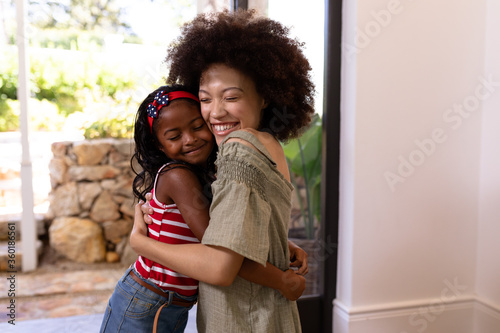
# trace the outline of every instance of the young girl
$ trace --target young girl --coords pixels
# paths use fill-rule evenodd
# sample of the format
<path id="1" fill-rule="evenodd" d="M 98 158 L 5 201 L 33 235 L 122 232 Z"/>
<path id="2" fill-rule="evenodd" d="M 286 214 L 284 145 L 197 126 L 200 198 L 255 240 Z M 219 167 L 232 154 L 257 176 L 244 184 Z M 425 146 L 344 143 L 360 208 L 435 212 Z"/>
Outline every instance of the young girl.
<path id="1" fill-rule="evenodd" d="M 141 199 L 152 190 L 153 198 L 150 203 L 154 210 L 152 217 L 155 221 L 149 227 L 149 237 L 163 243 L 178 244 L 198 243 L 208 224 L 208 213 L 209 201 L 204 193 L 211 180 L 211 170 L 215 152 L 213 136 L 200 114 L 199 101 L 195 94 L 182 86 L 163 86 L 147 96 L 138 109 L 135 126 L 135 138 L 136 150 L 132 160 L 136 160 L 143 170 L 134 179 L 133 188 L 134 194 Z M 196 301 L 198 284 L 196 280 L 175 272 L 140 255 L 134 265 L 129 269 L 118 283 L 110 299 L 100 332 L 151 332 L 156 325 L 162 332 L 183 332 L 186 324 L 189 310 Z"/>
<path id="2" fill-rule="evenodd" d="M 213 136 L 201 115 L 198 98 L 184 86 L 163 86 L 150 94 L 140 106 L 136 117 L 135 132 L 136 151 L 133 158 L 142 166 L 143 171 L 136 175 L 133 186 L 135 195 L 142 200 L 152 190 L 153 223 L 148 228 L 150 238 L 162 243 L 173 244 L 199 243 L 208 225 L 209 217 L 209 186 L 213 179 L 213 162 L 215 158 L 215 144 Z M 134 265 L 129 269 L 118 283 L 108 305 L 101 328 L 101 332 L 149 332 L 158 330 L 162 332 L 183 332 L 187 322 L 188 312 L 196 301 L 198 281 L 178 273 L 143 256 L 139 256 Z M 251 281 L 276 289 L 290 299 L 297 299 L 304 289 L 303 278 L 289 271 L 285 272 L 271 265 L 263 269 L 249 260 L 242 265 L 240 276 Z"/>

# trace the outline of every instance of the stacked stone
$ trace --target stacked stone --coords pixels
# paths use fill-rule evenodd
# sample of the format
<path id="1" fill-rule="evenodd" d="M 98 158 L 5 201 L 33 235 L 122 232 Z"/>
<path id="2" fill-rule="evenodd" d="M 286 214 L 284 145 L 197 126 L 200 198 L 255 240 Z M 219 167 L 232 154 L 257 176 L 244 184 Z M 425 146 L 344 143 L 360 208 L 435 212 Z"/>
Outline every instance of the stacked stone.
<path id="1" fill-rule="evenodd" d="M 50 203 L 48 219 L 53 221 L 49 228 L 49 238 L 51 247 L 58 253 L 73 261 L 85 263 L 91 263 L 103 261 L 113 262 L 119 261 L 128 242 L 128 236 L 133 224 L 134 206 L 134 198 L 132 190 L 132 183 L 134 176 L 130 164 L 130 159 L 134 149 L 132 141 L 127 139 L 101 139 L 76 142 L 61 142 L 53 143 L 51 148 L 54 156 L 49 165 L 51 186 Z"/>

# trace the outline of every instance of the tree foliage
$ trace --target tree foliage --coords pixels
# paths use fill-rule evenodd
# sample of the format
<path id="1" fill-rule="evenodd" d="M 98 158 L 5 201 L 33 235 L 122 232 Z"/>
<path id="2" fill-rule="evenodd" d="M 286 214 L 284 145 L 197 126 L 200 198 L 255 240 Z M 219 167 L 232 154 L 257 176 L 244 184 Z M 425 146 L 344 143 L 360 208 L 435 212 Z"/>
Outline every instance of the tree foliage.
<path id="1" fill-rule="evenodd" d="M 125 9 L 121 7 L 118 0 L 77 0 L 51 1 L 29 0 L 28 15 L 35 26 L 42 29 L 52 29 L 50 28 L 64 29 L 91 30 L 109 33 L 126 32 L 130 32 L 130 26 L 123 20 L 123 16 Z"/>

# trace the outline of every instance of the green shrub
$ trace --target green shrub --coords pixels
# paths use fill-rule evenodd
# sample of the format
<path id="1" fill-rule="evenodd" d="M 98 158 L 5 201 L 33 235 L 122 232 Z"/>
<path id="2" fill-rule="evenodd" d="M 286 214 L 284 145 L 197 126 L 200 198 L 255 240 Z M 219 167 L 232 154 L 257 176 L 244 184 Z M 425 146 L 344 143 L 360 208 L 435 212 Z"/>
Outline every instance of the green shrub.
<path id="1" fill-rule="evenodd" d="M 77 52 L 61 50 L 36 49 L 31 52 L 30 85 L 32 96 L 40 101 L 47 101 L 57 108 L 50 107 L 50 113 L 35 113 L 35 117 L 44 118 L 44 114 L 49 114 L 53 117 L 60 115 L 64 118 L 77 111 L 85 111 L 93 108 L 94 104 L 106 104 L 107 108 L 111 108 L 117 105 L 130 103 L 132 94 L 119 92 L 134 91 L 137 81 L 129 71 L 119 67 L 114 58 L 107 58 L 104 54 L 97 52 Z M 16 48 L 10 46 L 0 52 L 0 131 L 16 130 L 18 126 L 18 115 L 6 101 L 17 99 L 17 53 Z M 94 125 L 94 132 L 102 136 L 110 136 L 114 133 L 123 136 L 127 135 L 130 126 L 119 120 L 104 121 L 102 125 Z M 61 122 L 57 121 L 52 123 L 62 127 Z M 37 127 L 42 127 L 43 121 L 39 121 Z M 56 114 L 52 114 L 54 110 L 58 110 Z M 48 124 L 52 119 L 47 119 Z"/>
<path id="2" fill-rule="evenodd" d="M 14 52 L 0 52 L 0 97 L 2 100 L 9 99 L 17 99 L 17 90 L 18 72 L 17 59 Z"/>
<path id="3" fill-rule="evenodd" d="M 54 29 L 33 29 L 33 36 L 30 40 L 31 47 L 71 50 L 100 50 L 104 44 L 102 33 L 87 31 L 83 31 L 75 29 L 69 29 L 65 30 L 52 28 Z"/>
<path id="4" fill-rule="evenodd" d="M 292 140 L 283 146 L 286 158 L 290 172 L 291 180 L 297 190 L 296 177 L 301 177 L 305 183 L 305 201 L 300 195 L 299 191 L 296 191 L 305 227 L 306 236 L 309 240 L 314 238 L 314 229 L 316 225 L 320 220 L 321 208 L 320 204 L 321 200 L 320 195 L 321 184 L 322 142 L 322 121 L 318 114 L 315 114 L 310 125 L 300 138 Z"/>
<path id="5" fill-rule="evenodd" d="M 39 131 L 57 131 L 62 129 L 65 121 L 65 117 L 59 114 L 57 106 L 46 99 L 41 101 L 31 98 L 29 101 L 29 126 L 30 130 Z M 14 131 L 19 129 L 20 104 L 18 100 L 6 99 L 0 101 L 0 131 Z"/>
<path id="6" fill-rule="evenodd" d="M 86 139 L 109 138 L 131 138 L 133 131 L 133 126 L 130 121 L 124 118 L 104 118 L 92 123 L 89 127 L 84 130 L 84 136 Z"/>
<path id="7" fill-rule="evenodd" d="M 94 54 L 90 52 L 77 52 L 60 50 L 59 53 L 49 53 L 36 59 L 32 60 L 32 72 L 33 90 L 38 100 L 47 99 L 57 104 L 61 113 L 67 115 L 83 109 L 85 105 L 94 101 L 100 102 L 110 96 L 116 102 L 116 92 L 135 88 L 134 79 L 131 74 L 110 63 L 99 54 Z"/>
<path id="8" fill-rule="evenodd" d="M 0 132 L 13 131 L 19 128 L 19 114 L 14 111 L 11 107 L 9 101 L 13 101 L 6 98 L 1 97 L 0 100 Z"/>
<path id="9" fill-rule="evenodd" d="M 75 93 L 78 90 L 83 88 L 84 82 L 78 78 L 74 71 L 69 70 L 66 65 L 55 60 L 51 57 L 42 60 L 36 58 L 31 61 L 31 77 L 32 91 L 38 100 L 46 99 L 57 104 L 60 114 L 67 115 L 81 109 L 82 107 Z"/>
<path id="10" fill-rule="evenodd" d="M 83 114 L 85 115 L 84 119 L 80 121 L 80 128 L 83 134 L 86 139 L 109 138 L 131 138 L 133 135 L 133 123 L 135 116 L 137 106 L 137 102 L 123 101 L 121 102 L 123 103 L 115 104 L 103 102 L 99 103 L 94 103 L 88 106 Z"/>

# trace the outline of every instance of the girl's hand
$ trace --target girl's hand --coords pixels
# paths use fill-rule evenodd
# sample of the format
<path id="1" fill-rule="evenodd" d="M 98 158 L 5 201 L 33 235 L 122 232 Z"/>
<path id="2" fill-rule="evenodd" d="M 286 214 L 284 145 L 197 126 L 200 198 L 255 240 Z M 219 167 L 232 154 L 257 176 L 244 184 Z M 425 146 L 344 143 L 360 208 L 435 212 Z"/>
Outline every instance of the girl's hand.
<path id="1" fill-rule="evenodd" d="M 293 270 L 289 269 L 289 270 L 285 271 L 282 278 L 283 286 L 278 290 L 282 295 L 289 300 L 294 301 L 298 299 L 301 296 L 305 289 L 305 280 L 304 276 L 296 274 Z"/>
<path id="2" fill-rule="evenodd" d="M 288 243 L 290 255 L 290 266 L 293 267 L 298 267 L 298 269 L 295 273 L 303 276 L 307 274 L 308 272 L 307 254 L 304 250 L 294 243 L 288 239 Z"/>
<path id="3" fill-rule="evenodd" d="M 153 207 L 152 209 L 149 203 L 152 198 L 152 194 L 151 193 L 147 193 L 146 196 L 146 202 L 142 202 L 142 200 L 138 203 L 141 204 L 141 207 L 140 207 L 143 214 L 143 216 L 142 220 L 148 225 L 152 223 L 152 219 L 149 214 L 153 214 Z"/>

